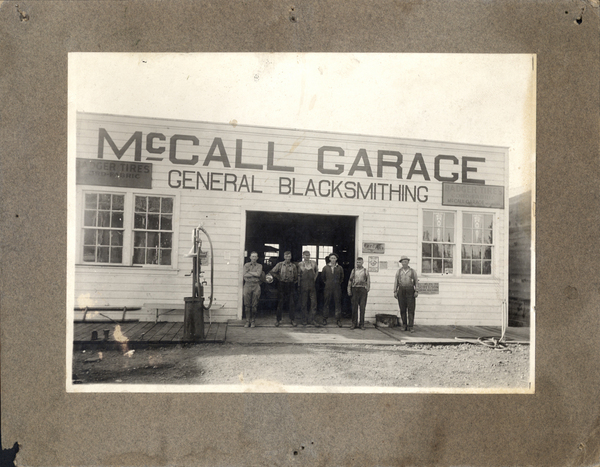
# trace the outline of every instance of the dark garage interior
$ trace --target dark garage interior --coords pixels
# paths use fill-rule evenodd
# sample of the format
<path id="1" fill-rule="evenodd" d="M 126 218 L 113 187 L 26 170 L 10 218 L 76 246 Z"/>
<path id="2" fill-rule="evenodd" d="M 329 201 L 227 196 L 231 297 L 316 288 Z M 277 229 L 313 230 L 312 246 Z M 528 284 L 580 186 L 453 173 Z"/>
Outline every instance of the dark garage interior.
<path id="1" fill-rule="evenodd" d="M 292 251 L 292 261 L 298 264 L 302 259 L 302 251 L 308 249 L 311 253 L 311 259 L 318 261 L 319 272 L 326 263 L 326 258 L 332 251 L 339 255 L 339 263 L 344 269 L 344 290 L 342 302 L 342 314 L 347 317 L 351 314 L 350 301 L 345 291 L 347 280 L 354 265 L 355 257 L 355 243 L 356 217 L 351 216 L 324 215 L 254 211 L 248 211 L 246 215 L 245 262 L 249 262 L 249 256 L 252 251 L 257 252 L 264 271 L 268 272 L 278 262 L 283 260 L 284 251 Z M 277 304 L 277 285 L 263 283 L 258 310 L 258 316 L 267 316 L 274 315 Z M 317 281 L 318 313 L 323 309 L 323 285 L 319 277 Z M 299 312 L 299 300 L 295 300 Z"/>

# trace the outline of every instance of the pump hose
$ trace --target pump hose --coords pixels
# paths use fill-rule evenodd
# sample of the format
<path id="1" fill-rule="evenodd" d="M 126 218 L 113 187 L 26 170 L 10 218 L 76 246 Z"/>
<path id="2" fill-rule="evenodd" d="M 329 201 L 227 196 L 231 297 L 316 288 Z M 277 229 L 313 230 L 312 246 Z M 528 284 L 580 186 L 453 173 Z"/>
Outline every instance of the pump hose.
<path id="1" fill-rule="evenodd" d="M 496 337 L 490 336 L 488 337 L 480 337 L 476 338 L 476 343 L 486 346 L 495 350 L 501 350 L 510 351 L 507 346 L 502 340 Z M 455 337 L 455 340 L 461 341 L 469 343 L 474 343 L 475 337 Z"/>
<path id="2" fill-rule="evenodd" d="M 207 232 L 202 226 L 198 226 L 198 229 L 202 231 L 206 236 L 209 242 L 210 246 L 211 275 L 210 276 L 211 281 L 210 282 L 211 292 L 210 290 L 209 305 L 204 309 L 209 310 L 212 304 L 213 300 L 213 295 L 214 285 L 213 287 L 214 279 L 214 262 L 213 247 L 211 239 Z"/>

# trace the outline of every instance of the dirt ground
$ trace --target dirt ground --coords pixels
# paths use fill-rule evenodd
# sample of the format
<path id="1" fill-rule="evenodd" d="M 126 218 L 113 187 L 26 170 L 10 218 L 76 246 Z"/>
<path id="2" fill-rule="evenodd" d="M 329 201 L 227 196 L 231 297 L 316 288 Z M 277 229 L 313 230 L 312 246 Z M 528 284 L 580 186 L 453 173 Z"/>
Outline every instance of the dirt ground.
<path id="1" fill-rule="evenodd" d="M 529 345 L 509 344 L 503 351 L 477 344 L 441 345 L 420 344 L 410 345 L 292 345 L 288 344 L 258 345 L 226 343 L 221 344 L 203 344 L 128 351 L 75 351 L 73 357 L 73 379 L 75 383 L 156 384 L 188 384 L 211 385 L 216 384 L 239 385 L 245 383 L 280 385 L 323 386 L 374 386 L 412 388 L 529 388 Z"/>

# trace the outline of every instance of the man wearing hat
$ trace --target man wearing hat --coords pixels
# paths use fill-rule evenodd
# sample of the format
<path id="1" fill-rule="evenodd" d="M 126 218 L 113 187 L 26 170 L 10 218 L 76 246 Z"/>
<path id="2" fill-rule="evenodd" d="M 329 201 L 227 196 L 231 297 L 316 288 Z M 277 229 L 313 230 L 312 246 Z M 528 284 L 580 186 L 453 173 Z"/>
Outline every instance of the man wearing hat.
<path id="1" fill-rule="evenodd" d="M 344 272 L 342 267 L 337 264 L 338 259 L 338 255 L 334 253 L 329 255 L 329 264 L 323 267 L 322 274 L 322 278 L 325 285 L 324 294 L 323 325 L 327 325 L 327 320 L 329 316 L 329 311 L 332 298 L 334 302 L 336 323 L 340 327 L 342 327 L 341 320 L 341 300 L 342 292 L 341 287 L 344 277 Z"/>
<path id="2" fill-rule="evenodd" d="M 401 267 L 397 272 L 395 277 L 394 292 L 394 296 L 398 301 L 402 323 L 402 330 L 407 331 L 414 332 L 413 326 L 414 322 L 415 306 L 416 298 L 418 294 L 417 288 L 418 284 L 418 277 L 416 271 L 408 266 L 410 259 L 406 256 L 402 256 L 400 260 Z"/>

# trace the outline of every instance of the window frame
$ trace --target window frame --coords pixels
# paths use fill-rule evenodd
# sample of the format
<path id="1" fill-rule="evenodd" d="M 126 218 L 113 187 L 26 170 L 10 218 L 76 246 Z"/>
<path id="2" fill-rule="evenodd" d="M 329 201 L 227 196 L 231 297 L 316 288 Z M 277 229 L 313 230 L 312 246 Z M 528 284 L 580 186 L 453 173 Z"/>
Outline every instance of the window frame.
<path id="1" fill-rule="evenodd" d="M 329 255 L 333 253 L 334 245 L 311 244 L 302 246 L 302 251 L 307 250 L 311 252 L 311 260 L 314 260 L 317 264 L 318 271 L 321 271 L 323 267 L 327 265 L 325 258 Z M 322 249 L 332 249 L 328 253 L 324 253 Z"/>
<path id="2" fill-rule="evenodd" d="M 423 208 L 419 208 L 418 221 L 417 270 L 421 277 L 426 278 L 448 280 L 456 279 L 479 280 L 496 280 L 499 278 L 498 273 L 499 262 L 498 254 L 502 251 L 498 249 L 499 231 L 498 219 L 499 215 L 497 210 L 474 209 L 467 207 L 456 207 L 453 209 L 445 209 L 443 206 L 438 208 L 433 207 Z M 432 243 L 423 240 L 424 224 L 424 214 L 426 211 L 433 212 L 443 212 L 454 213 L 455 218 L 454 222 L 453 265 L 453 273 L 443 273 L 423 272 L 423 243 Z M 462 273 L 462 250 L 463 244 L 468 245 L 473 245 L 473 243 L 463 243 L 463 216 L 466 214 L 492 215 L 492 244 L 487 244 L 492 248 L 491 269 L 491 274 L 472 274 Z"/>
<path id="3" fill-rule="evenodd" d="M 122 264 L 124 246 L 125 218 L 125 196 L 121 193 L 109 193 L 94 191 L 89 191 L 84 194 L 83 199 L 83 213 L 81 233 L 82 241 L 82 261 L 87 264 L 109 264 L 118 265 Z M 95 261 L 86 261 L 86 245 L 93 246 Z M 100 200 L 102 196 L 109 196 L 109 205 L 108 209 L 101 209 Z M 104 226 L 100 225 L 100 212 L 108 213 L 108 226 Z M 98 261 L 100 248 L 107 250 L 108 256 L 108 261 Z M 122 197 L 122 210 L 115 210 L 113 207 L 114 198 Z M 86 225 L 87 212 L 94 212 L 94 225 Z M 121 238 L 120 245 L 113 245 L 113 232 L 120 232 Z M 92 209 L 88 209 L 87 200 L 88 195 L 95 197 L 95 207 Z M 86 244 L 87 230 L 94 232 L 94 243 Z M 117 262 L 111 261 L 115 249 L 120 249 L 120 255 L 121 261 Z M 101 243 L 98 235 L 101 231 L 108 234 L 108 243 Z M 121 213 L 121 224 L 119 227 L 112 225 L 115 218 L 115 213 Z"/>
<path id="4" fill-rule="evenodd" d="M 461 224 L 460 228 L 461 232 L 460 270 L 461 276 L 474 277 L 495 277 L 494 273 L 495 269 L 494 263 L 496 254 L 495 242 L 496 238 L 494 213 L 481 211 L 469 210 L 464 210 L 461 215 Z M 473 246 L 477 246 L 481 247 L 485 246 L 489 246 L 491 250 L 490 267 L 491 269 L 490 274 L 478 273 L 462 273 L 462 249 L 464 245 Z M 464 234 L 464 221 L 466 215 L 474 216 L 475 215 L 488 216 L 492 216 L 492 226 L 491 230 L 492 238 L 492 243 L 484 243 L 483 241 L 480 243 L 470 242 L 470 243 L 462 241 Z M 479 260 L 481 263 L 483 272 L 483 267 L 484 257 Z M 482 232 L 489 230 L 484 225 L 482 228 Z M 471 258 L 471 267 L 473 262 L 473 258 Z"/>
<path id="5" fill-rule="evenodd" d="M 177 270 L 179 258 L 178 249 L 179 227 L 179 195 L 175 193 L 127 191 L 114 187 L 84 185 L 77 188 L 77 198 L 79 218 L 77 222 L 76 243 L 76 265 L 81 266 L 109 268 L 120 268 L 127 267 L 141 269 Z M 122 263 L 91 262 L 83 260 L 84 256 L 84 233 L 85 201 L 86 195 L 91 193 L 118 195 L 124 195 L 123 228 Z M 173 200 L 172 226 L 171 265 L 150 264 L 133 264 L 135 221 L 135 196 L 169 198 Z"/>
<path id="6" fill-rule="evenodd" d="M 442 275 L 447 276 L 455 276 L 456 266 L 457 225 L 458 213 L 452 210 L 436 209 L 428 209 L 430 208 L 421 210 L 421 219 L 419 233 L 419 254 L 420 274 L 438 276 Z M 440 272 L 442 273 L 430 272 L 423 272 L 423 265 L 424 260 L 423 253 L 423 243 L 437 244 L 441 246 L 448 245 L 452 246 L 452 261 L 453 265 L 452 269 L 452 273 Z M 454 218 L 454 224 L 453 229 L 454 241 L 452 242 L 427 240 L 426 242 L 423 238 L 425 227 L 425 222 L 424 217 L 426 212 L 430 212 L 433 216 L 437 213 L 453 214 Z M 443 229 L 447 229 L 444 224 Z M 442 262 L 444 258 L 442 254 Z"/>
<path id="7" fill-rule="evenodd" d="M 174 247 L 175 233 L 175 200 L 174 196 L 151 193 L 137 194 L 139 193 L 132 193 L 132 227 L 131 232 L 132 236 L 131 253 L 131 262 L 134 267 L 170 267 L 173 263 L 173 255 L 177 253 Z M 136 209 L 136 197 L 148 198 L 159 198 L 161 207 L 158 213 L 159 219 L 159 223 L 162 213 L 162 199 L 167 198 L 172 199 L 171 218 L 171 230 L 153 229 L 149 229 L 147 224 L 144 228 L 136 228 L 135 222 L 136 214 L 140 213 Z M 135 250 L 141 248 L 135 246 L 135 242 L 136 232 L 145 232 L 145 244 L 143 248 L 145 251 L 145 259 L 147 260 L 148 251 L 149 249 L 147 245 L 148 233 L 157 233 L 160 239 L 162 233 L 171 233 L 171 260 L 170 264 L 134 263 Z M 149 207 L 147 205 L 145 212 L 146 218 L 150 215 Z M 159 239 L 158 251 L 162 250 Z"/>

